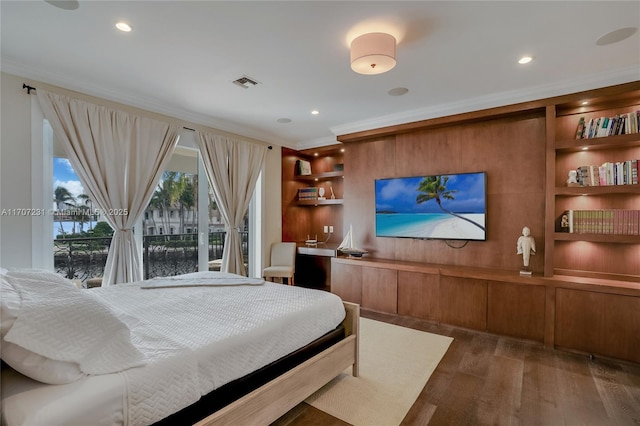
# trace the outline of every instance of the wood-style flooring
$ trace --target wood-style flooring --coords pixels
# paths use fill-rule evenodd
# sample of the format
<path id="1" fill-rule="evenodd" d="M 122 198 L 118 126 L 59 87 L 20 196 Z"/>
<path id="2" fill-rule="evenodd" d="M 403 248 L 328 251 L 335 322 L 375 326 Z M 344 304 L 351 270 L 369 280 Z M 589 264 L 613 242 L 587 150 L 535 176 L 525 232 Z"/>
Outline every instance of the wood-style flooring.
<path id="1" fill-rule="evenodd" d="M 591 425 L 595 426 L 622 425 L 640 425 L 640 365 L 602 358 L 591 359 L 587 356 L 546 348 L 542 344 L 432 323 L 415 319 L 361 311 L 363 317 L 387 322 L 429 332 L 453 337 L 454 341 L 403 421 L 402 425 Z M 343 426 L 348 424 L 302 402 L 273 424 L 279 426 Z"/>

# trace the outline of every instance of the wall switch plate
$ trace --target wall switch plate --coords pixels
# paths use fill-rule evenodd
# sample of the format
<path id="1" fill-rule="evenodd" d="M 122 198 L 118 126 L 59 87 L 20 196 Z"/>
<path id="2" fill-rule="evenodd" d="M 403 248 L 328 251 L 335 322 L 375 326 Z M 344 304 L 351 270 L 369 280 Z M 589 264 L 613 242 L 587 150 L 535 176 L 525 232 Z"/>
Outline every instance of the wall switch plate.
<path id="1" fill-rule="evenodd" d="M 329 227 L 325 225 L 323 228 L 323 232 L 325 233 L 328 233 L 329 231 Z"/>
<path id="2" fill-rule="evenodd" d="M 333 226 L 329 226 L 329 232 L 332 233 L 334 232 L 334 228 Z"/>

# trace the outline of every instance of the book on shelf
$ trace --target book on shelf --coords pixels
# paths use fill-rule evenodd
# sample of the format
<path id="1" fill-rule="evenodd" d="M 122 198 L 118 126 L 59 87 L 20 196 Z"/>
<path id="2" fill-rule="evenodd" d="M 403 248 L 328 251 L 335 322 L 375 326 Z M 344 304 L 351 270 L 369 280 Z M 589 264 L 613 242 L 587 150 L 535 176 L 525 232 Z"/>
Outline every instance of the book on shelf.
<path id="1" fill-rule="evenodd" d="M 302 188 L 298 189 L 298 199 L 299 201 L 310 200 L 317 200 L 318 196 L 317 195 L 317 188 L 315 187 L 308 187 L 306 188 Z"/>
<path id="2" fill-rule="evenodd" d="M 577 167 L 576 171 L 578 184 L 581 186 L 599 186 L 622 185 L 637 185 L 639 182 L 638 159 L 615 162 L 606 162 L 599 166 L 593 165 L 584 165 Z"/>
<path id="3" fill-rule="evenodd" d="M 599 234 L 622 235 L 640 235 L 640 210 L 616 209 L 597 209 L 593 210 L 565 210 L 556 221 L 556 232 L 564 232 L 582 234 Z"/>
<path id="4" fill-rule="evenodd" d="M 609 117 L 605 116 L 601 117 L 592 117 L 587 120 L 585 117 L 580 117 L 576 129 L 576 139 L 587 139 L 599 137 L 604 137 L 616 135 L 639 133 L 640 128 L 639 124 L 640 120 L 640 110 L 626 113 L 619 114 Z"/>

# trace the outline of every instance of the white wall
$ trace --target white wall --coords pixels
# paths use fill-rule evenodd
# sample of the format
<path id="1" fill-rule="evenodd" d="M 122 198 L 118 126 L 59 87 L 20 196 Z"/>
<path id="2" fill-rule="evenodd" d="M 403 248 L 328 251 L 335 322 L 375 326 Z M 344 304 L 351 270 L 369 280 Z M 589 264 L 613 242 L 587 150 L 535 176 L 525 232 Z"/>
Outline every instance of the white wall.
<path id="1" fill-rule="evenodd" d="M 34 95 L 29 95 L 21 86 L 25 83 L 38 88 L 39 82 L 0 72 L 0 128 L 0 213 L 3 209 L 26 208 L 32 207 L 31 124 L 31 100 Z M 269 248 L 272 242 L 280 241 L 282 221 L 281 204 L 281 147 L 275 146 L 268 153 L 266 161 L 264 181 L 265 197 L 263 229 L 263 264 L 268 264 Z M 5 215 L 0 218 L 0 264 L 4 267 L 34 267 L 32 256 L 32 230 L 30 217 Z M 159 115 L 148 112 L 149 116 Z M 94 102 L 102 101 L 94 97 Z M 51 86 L 46 87 L 51 91 Z M 215 132 L 216 128 L 209 131 Z"/>
<path id="2" fill-rule="evenodd" d="M 0 85 L 1 108 L 0 113 L 0 212 L 10 209 L 31 208 L 31 98 L 22 88 L 22 84 L 29 82 L 18 77 L 1 73 Z M 30 267 L 32 263 L 31 236 L 31 217 L 3 215 L 0 224 L 0 246 L 2 266 L 23 267 Z"/>

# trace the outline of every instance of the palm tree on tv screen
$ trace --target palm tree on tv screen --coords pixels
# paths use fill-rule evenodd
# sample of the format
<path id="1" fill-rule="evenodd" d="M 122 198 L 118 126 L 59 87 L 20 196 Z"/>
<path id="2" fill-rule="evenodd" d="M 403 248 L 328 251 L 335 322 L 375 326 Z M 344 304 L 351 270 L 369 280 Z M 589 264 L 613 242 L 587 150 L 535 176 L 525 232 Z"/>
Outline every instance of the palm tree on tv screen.
<path id="1" fill-rule="evenodd" d="M 446 209 L 442 205 L 442 200 L 454 200 L 455 198 L 453 194 L 458 191 L 454 189 L 447 189 L 448 176 L 427 176 L 419 183 L 418 190 L 421 193 L 416 196 L 416 203 L 421 204 L 433 199 L 435 200 L 441 210 L 448 214 L 452 215 L 468 222 L 476 226 L 484 231 L 486 229 L 479 224 L 465 217 Z"/>

